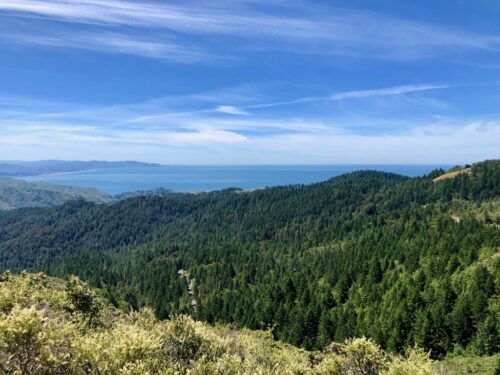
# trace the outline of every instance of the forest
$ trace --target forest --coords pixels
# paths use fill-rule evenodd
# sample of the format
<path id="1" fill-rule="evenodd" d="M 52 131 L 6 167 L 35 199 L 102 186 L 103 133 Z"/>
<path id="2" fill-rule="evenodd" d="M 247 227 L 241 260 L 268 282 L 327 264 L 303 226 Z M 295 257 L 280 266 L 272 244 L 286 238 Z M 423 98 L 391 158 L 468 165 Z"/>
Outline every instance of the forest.
<path id="1" fill-rule="evenodd" d="M 146 307 L 153 308 L 159 320 L 185 313 L 202 322 L 232 324 L 238 328 L 265 330 L 278 340 L 310 350 L 323 350 L 332 342 L 342 343 L 354 337 L 367 337 L 389 353 L 403 354 L 408 347 L 416 346 L 430 352 L 432 358 L 439 359 L 453 352 L 489 356 L 499 353 L 500 307 L 498 298 L 500 285 L 500 160 L 473 163 L 470 173 L 461 173 L 452 178 L 432 181 L 446 171 L 437 170 L 425 176 L 410 178 L 394 174 L 371 171 L 354 172 L 316 184 L 269 188 L 255 191 L 232 189 L 208 193 L 134 197 L 102 205 L 76 200 L 52 208 L 26 208 L 0 213 L 0 271 L 42 271 L 51 276 L 65 277 L 75 274 L 97 287 L 116 308 L 137 311 Z"/>
<path id="2" fill-rule="evenodd" d="M 96 203 L 102 203 L 111 202 L 113 198 L 95 188 L 78 187 L 70 186 L 56 185 L 44 182 L 27 182 L 19 179 L 9 178 L 0 178 L 0 210 L 8 210 L 26 207 L 48 207 L 60 205 L 66 202 L 77 199 L 84 200 Z"/>

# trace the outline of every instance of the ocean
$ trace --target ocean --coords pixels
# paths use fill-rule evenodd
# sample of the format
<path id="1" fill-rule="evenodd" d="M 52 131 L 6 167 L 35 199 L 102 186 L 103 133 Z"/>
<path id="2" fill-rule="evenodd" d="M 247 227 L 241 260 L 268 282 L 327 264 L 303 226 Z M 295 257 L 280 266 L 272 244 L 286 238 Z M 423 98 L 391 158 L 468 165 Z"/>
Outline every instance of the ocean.
<path id="1" fill-rule="evenodd" d="M 281 185 L 306 184 L 323 181 L 342 174 L 358 170 L 374 170 L 397 173 L 403 175 L 412 177 L 426 174 L 437 168 L 447 169 L 450 165 L 269 165 L 263 166 L 170 166 L 110 168 L 76 172 L 23 177 L 27 181 L 44 181 L 55 184 L 74 186 L 93 187 L 112 195 L 127 192 L 160 188 L 165 188 L 180 192 L 189 192 L 212 191 L 232 187 L 246 189 L 262 188 Z"/>

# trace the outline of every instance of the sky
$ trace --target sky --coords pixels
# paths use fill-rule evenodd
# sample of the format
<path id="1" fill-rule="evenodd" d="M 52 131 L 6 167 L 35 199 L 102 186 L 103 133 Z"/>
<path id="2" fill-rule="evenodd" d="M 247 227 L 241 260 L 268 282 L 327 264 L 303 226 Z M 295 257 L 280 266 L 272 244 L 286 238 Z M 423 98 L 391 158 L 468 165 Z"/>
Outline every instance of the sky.
<path id="1" fill-rule="evenodd" d="M 500 157 L 500 1 L 485 0 L 362 0 L 340 1 L 273 0 L 153 1 L 112 0 L 0 0 L 0 160 L 62 159 L 67 160 L 135 160 L 173 164 L 458 164 Z"/>

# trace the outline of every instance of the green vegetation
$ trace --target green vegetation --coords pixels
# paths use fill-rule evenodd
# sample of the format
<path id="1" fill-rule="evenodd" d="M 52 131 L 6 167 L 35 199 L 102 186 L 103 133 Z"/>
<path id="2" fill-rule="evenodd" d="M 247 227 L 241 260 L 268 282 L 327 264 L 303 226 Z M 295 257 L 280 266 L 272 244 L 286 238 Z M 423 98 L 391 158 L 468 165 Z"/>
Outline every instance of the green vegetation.
<path id="1" fill-rule="evenodd" d="M 155 189 L 147 190 L 143 190 L 128 192 L 126 192 L 114 195 L 113 198 L 117 200 L 127 199 L 132 198 L 143 196 L 167 196 L 171 195 L 182 194 L 183 193 L 176 193 L 172 191 L 174 190 L 163 188 L 157 188 Z"/>
<path id="2" fill-rule="evenodd" d="M 499 352 L 500 310 L 498 298 L 500 286 L 498 209 L 500 198 L 500 160 L 473 164 L 471 172 L 433 183 L 443 170 L 418 178 L 407 178 L 393 174 L 363 171 L 340 176 L 319 184 L 273 188 L 243 193 L 239 189 L 193 195 L 183 194 L 131 198 L 106 206 L 82 202 L 71 202 L 55 208 L 10 211 L 0 214 L 0 270 L 42 270 L 57 277 L 77 274 L 105 291 L 114 306 L 135 308 L 152 307 L 161 320 L 181 313 L 209 323 L 230 323 L 238 327 L 271 332 L 275 339 L 311 350 L 326 350 L 331 342 L 343 342 L 353 337 L 368 337 L 388 352 L 404 354 L 406 349 L 415 345 L 429 351 L 433 358 L 442 358 L 451 353 L 463 352 L 470 356 L 492 356 Z"/>
<path id="3" fill-rule="evenodd" d="M 431 374 L 433 364 L 426 352 L 415 348 L 409 349 L 404 356 L 387 354 L 370 340 L 364 338 L 347 340 L 344 344 L 331 344 L 322 352 L 309 352 L 275 341 L 270 333 L 262 331 L 237 330 L 230 326 L 218 325 L 212 326 L 196 321 L 185 315 L 176 316 L 167 321 L 158 321 L 151 309 L 146 308 L 126 314 L 118 311 L 108 304 L 100 294 L 74 276 L 65 283 L 61 280 L 48 278 L 42 274 L 23 274 L 15 276 L 7 272 L 0 276 L 0 369 L 1 373 L 26 374 L 183 374 L 187 373 L 196 374 L 358 374 Z"/>
<path id="4" fill-rule="evenodd" d="M 440 372 L 447 375 L 457 375 L 482 374 L 497 375 L 500 371 L 500 354 L 495 356 L 486 357 L 472 356 L 462 356 L 452 355 L 439 362 L 436 362 L 433 367 L 433 371 L 440 373 Z"/>
<path id="5" fill-rule="evenodd" d="M 104 203 L 112 200 L 108 195 L 94 188 L 72 187 L 52 184 L 41 182 L 30 183 L 21 180 L 0 178 L 0 210 L 6 210 L 24 207 L 47 207 L 59 205 L 71 200 L 76 200 L 80 199 L 96 203 Z"/>

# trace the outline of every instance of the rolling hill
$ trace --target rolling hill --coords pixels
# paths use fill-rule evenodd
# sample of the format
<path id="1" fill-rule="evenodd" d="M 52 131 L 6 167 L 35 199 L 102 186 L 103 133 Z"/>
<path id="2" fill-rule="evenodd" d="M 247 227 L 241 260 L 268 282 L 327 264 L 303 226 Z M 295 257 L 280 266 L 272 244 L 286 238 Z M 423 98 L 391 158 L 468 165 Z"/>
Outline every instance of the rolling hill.
<path id="1" fill-rule="evenodd" d="M 434 178 L 433 181 L 436 182 L 446 179 L 451 178 L 453 178 L 463 173 L 469 174 L 472 173 L 472 169 L 471 167 L 467 167 L 465 168 L 460 168 L 456 170 L 453 170 L 438 176 L 439 177 Z"/>
<path id="2" fill-rule="evenodd" d="M 72 187 L 59 185 L 55 185 L 43 182 L 26 182 L 21 180 L 8 178 L 0 178 L 0 210 L 7 210 L 25 207 L 49 207 L 59 205 L 71 200 L 83 200 L 96 203 L 105 203 L 113 200 L 106 194 L 94 188 Z"/>

